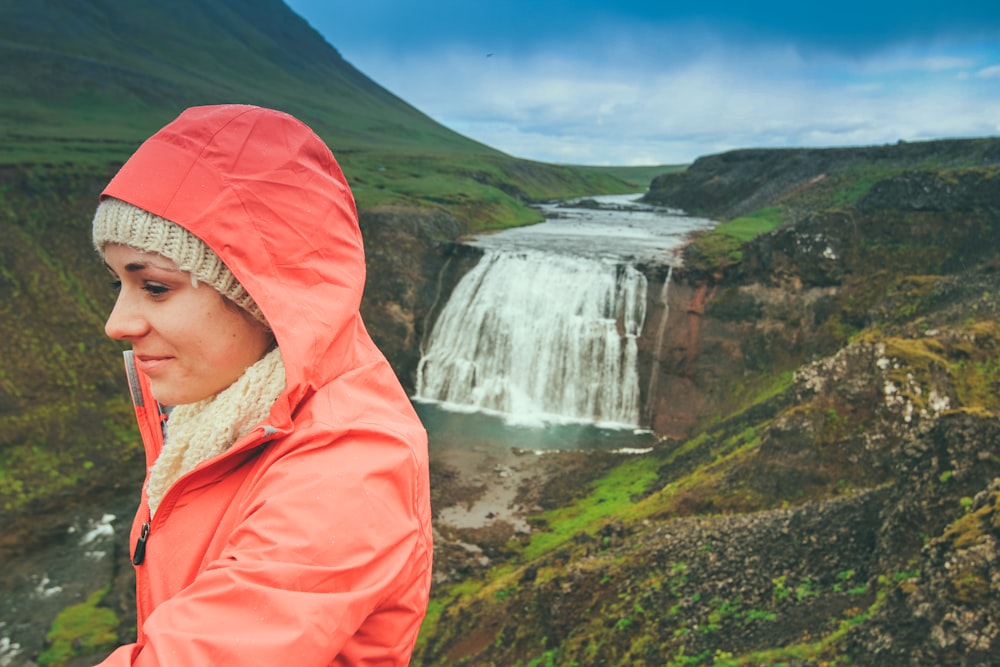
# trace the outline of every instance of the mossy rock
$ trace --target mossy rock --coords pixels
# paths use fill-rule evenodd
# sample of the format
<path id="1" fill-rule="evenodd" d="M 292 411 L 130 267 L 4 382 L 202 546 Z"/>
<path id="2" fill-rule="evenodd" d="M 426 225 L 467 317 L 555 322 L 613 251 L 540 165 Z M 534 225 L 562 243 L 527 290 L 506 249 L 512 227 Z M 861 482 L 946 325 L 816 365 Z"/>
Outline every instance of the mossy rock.
<path id="1" fill-rule="evenodd" d="M 107 607 L 101 606 L 101 602 L 108 593 L 110 586 L 106 586 L 90 595 L 84 602 L 68 607 L 58 614 L 46 638 L 50 645 L 37 659 L 38 665 L 43 666 L 49 665 L 58 667 L 74 657 L 90 655 L 113 648 L 119 641 L 117 631 L 119 621 L 114 611 Z"/>

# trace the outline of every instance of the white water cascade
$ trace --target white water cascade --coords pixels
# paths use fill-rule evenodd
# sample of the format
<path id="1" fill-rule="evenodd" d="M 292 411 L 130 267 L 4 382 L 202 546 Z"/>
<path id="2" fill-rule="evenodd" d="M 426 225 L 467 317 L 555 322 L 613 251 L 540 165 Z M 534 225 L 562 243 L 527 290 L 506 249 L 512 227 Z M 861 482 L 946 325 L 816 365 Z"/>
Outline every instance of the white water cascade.
<path id="1" fill-rule="evenodd" d="M 713 226 L 714 221 L 686 216 L 679 212 L 638 204 L 633 196 L 596 197 L 585 206 L 555 204 L 542 207 L 548 219 L 544 223 L 476 237 L 468 243 L 484 249 L 484 257 L 455 287 L 424 342 L 414 399 L 454 410 L 501 413 L 508 422 L 529 423 L 582 422 L 617 428 L 635 428 L 642 422 L 636 345 L 646 319 L 647 279 L 635 264 L 672 266 L 679 262 L 678 251 L 692 231 Z"/>
<path id="2" fill-rule="evenodd" d="M 636 341 L 645 320 L 646 277 L 632 266 L 607 260 L 528 251 L 489 251 L 456 287 L 434 326 L 418 369 L 417 398 L 490 410 L 529 419 L 565 419 L 634 426 L 638 424 L 640 408 Z"/>

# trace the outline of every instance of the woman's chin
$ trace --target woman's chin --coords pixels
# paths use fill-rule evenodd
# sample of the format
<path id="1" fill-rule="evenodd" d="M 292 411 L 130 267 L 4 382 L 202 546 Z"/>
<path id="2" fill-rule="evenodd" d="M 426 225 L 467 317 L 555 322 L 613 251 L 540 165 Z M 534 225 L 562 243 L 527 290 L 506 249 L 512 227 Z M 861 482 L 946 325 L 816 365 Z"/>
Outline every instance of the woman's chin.
<path id="1" fill-rule="evenodd" d="M 151 380 L 150 387 L 152 396 L 160 405 L 167 406 L 174 406 L 194 403 L 208 397 L 194 394 L 181 388 L 176 387 L 169 383 L 156 382 L 155 380 Z"/>

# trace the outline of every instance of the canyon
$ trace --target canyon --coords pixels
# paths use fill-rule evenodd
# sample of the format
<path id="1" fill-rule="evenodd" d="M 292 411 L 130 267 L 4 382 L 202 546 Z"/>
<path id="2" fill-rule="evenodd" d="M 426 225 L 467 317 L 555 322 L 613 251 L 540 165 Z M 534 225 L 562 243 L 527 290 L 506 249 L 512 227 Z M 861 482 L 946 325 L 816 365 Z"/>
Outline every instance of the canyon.
<path id="1" fill-rule="evenodd" d="M 997 496 L 1000 389 L 1000 258 L 994 241 L 1000 219 L 1000 140 L 914 145 L 845 152 L 756 151 L 712 156 L 654 182 L 645 198 L 670 207 L 679 191 L 690 210 L 723 223 L 692 234 L 676 267 L 640 265 L 649 285 L 644 329 L 637 340 L 641 419 L 656 437 L 644 454 L 503 452 L 482 469 L 439 458 L 432 472 L 438 533 L 434 596 L 414 665 L 632 664 L 987 664 L 998 647 Z M 3 559 L 18 564 L 106 525 L 118 536 L 141 472 L 116 367 L 114 345 L 100 339 L 100 315 L 109 304 L 99 267 L 78 252 L 89 221 L 90 195 L 105 173 L 52 167 L 4 172 L 5 335 L 5 374 L 0 401 L 10 442 L 25 442 L 17 475 L 4 478 Z M 367 324 L 411 394 L 415 392 L 422 345 L 445 299 L 484 252 L 464 242 L 465 226 L 443 210 L 384 206 L 360 212 L 370 278 L 362 309 Z M 130 572 L 109 562 L 65 585 L 68 603 L 109 587 L 92 609 L 114 611 L 120 640 L 129 633 Z M 726 223 L 767 206 L 780 209 L 783 223 L 746 241 L 720 243 Z M 7 664 L 21 666 L 48 643 L 42 619 L 4 615 L 3 636 L 25 623 L 39 626 L 17 651 L 5 647 Z M 493 516 L 462 524 L 451 509 L 474 506 L 481 497 L 495 504 Z M 29 590 L 57 588 L 18 567 L 5 572 L 5 591 L 15 579 Z M 112 538 L 101 549 L 123 552 Z M 757 181 L 763 163 L 771 180 Z M 89 516 L 66 511 L 93 507 Z"/>

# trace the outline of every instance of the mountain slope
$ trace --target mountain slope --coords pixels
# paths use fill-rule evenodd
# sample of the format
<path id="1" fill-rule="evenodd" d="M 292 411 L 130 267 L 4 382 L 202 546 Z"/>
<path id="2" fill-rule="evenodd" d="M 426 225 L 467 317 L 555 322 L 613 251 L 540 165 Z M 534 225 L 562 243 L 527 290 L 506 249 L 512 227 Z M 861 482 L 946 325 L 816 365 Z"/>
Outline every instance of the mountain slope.
<path id="1" fill-rule="evenodd" d="M 302 19 L 279 0 L 136 2 L 105 0 L 71 4 L 52 0 L 29 3 L 1 0 L 0 13 L 0 164 L 123 161 L 141 141 L 188 106 L 232 102 L 249 103 L 283 109 L 309 123 L 329 144 L 346 172 L 362 209 L 386 203 L 445 208 L 468 228 L 490 227 L 538 221 L 541 215 L 523 205 L 525 200 L 562 197 L 599 192 L 631 192 L 637 188 L 605 170 L 576 169 L 515 159 L 445 128 L 360 73 Z"/>
<path id="2" fill-rule="evenodd" d="M 150 125 L 167 121 L 188 105 L 234 101 L 279 105 L 313 125 L 338 148 L 385 145 L 447 148 L 489 154 L 497 153 L 444 128 L 359 73 L 299 17 L 278 0 L 200 3 L 190 0 L 139 3 L 105 0 L 75 4 L 52 2 L 26 3 L 7 0 L 1 4 L 0 53 L 5 64 L 0 80 L 6 92 L 0 111 L 7 132 L 20 137 L 70 141 L 80 138 L 136 141 L 146 137 Z M 26 106 L 38 115 L 26 116 Z"/>
<path id="3" fill-rule="evenodd" d="M 767 206 L 780 205 L 785 208 L 787 222 L 794 218 L 796 209 L 805 213 L 823 207 L 852 203 L 877 181 L 890 175 L 917 168 L 976 167 L 1000 163 L 1000 140 L 994 136 L 976 139 L 957 139 L 899 143 L 891 145 L 839 148 L 746 149 L 700 157 L 685 171 L 661 175 L 653 179 L 646 197 L 649 201 L 720 219 L 744 215 Z"/>

